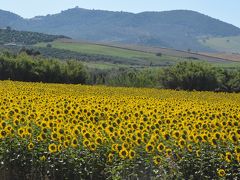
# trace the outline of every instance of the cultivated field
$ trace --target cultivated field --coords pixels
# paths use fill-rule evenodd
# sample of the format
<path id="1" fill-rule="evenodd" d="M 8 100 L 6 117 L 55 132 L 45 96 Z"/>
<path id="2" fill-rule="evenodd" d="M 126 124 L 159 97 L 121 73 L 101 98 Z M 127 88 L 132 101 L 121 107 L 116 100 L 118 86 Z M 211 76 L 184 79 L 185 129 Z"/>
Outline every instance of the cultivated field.
<path id="1" fill-rule="evenodd" d="M 229 56 L 217 56 L 216 54 L 191 52 L 174 50 L 175 49 L 162 48 L 152 47 L 148 47 L 133 45 L 109 44 L 100 44 L 85 42 L 80 42 L 72 40 L 66 40 L 58 40 L 51 43 L 40 43 L 34 46 L 44 48 L 49 44 L 54 48 L 61 50 L 66 50 L 84 54 L 89 55 L 111 57 L 109 58 L 113 60 L 108 60 L 107 62 L 99 60 L 98 61 L 90 60 L 86 63 L 87 66 L 92 67 L 98 67 L 100 64 L 100 68 L 104 68 L 120 67 L 128 66 L 135 67 L 160 67 L 172 65 L 179 62 L 186 61 L 197 61 L 208 62 L 215 66 L 227 67 L 234 67 L 239 66 L 239 62 L 235 59 L 229 58 Z"/>
<path id="2" fill-rule="evenodd" d="M 1 177 L 14 177 L 38 179 L 43 179 L 49 177 L 53 179 L 75 178 L 84 179 L 127 179 L 172 178 L 197 179 L 240 178 L 240 148 L 239 144 L 240 132 L 240 94 L 235 94 L 204 92 L 191 92 L 167 90 L 132 88 L 116 88 L 101 86 L 64 85 L 59 84 L 27 83 L 7 81 L 0 81 L 0 140 Z"/>

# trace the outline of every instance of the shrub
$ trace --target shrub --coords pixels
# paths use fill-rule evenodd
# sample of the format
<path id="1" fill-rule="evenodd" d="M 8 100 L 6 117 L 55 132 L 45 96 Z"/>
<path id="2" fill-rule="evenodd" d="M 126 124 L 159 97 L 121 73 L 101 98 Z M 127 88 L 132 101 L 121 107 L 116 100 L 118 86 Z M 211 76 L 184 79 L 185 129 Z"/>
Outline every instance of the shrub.
<path id="1" fill-rule="evenodd" d="M 211 66 L 204 63 L 182 62 L 180 62 L 180 63 L 172 67 L 171 67 L 164 69 L 161 79 L 161 81 L 162 85 L 166 88 L 174 89 L 193 90 L 199 90 L 203 91 L 208 90 L 208 91 L 215 90 L 218 86 L 218 81 L 216 73 L 215 68 L 211 67 Z"/>

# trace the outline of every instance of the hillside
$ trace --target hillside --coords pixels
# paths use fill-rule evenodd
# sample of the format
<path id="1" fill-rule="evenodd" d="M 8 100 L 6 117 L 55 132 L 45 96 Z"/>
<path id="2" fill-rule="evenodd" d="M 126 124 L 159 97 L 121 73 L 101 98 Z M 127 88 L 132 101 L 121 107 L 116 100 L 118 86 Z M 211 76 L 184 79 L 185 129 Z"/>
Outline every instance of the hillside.
<path id="1" fill-rule="evenodd" d="M 6 28 L 8 29 L 0 29 L 0 44 L 4 44 L 11 43 L 25 45 L 35 44 L 41 42 L 51 42 L 57 39 L 62 38 L 67 38 L 66 36 L 58 35 L 48 35 L 46 34 L 33 32 L 21 31 L 12 30 L 11 28 Z"/>
<path id="2" fill-rule="evenodd" d="M 198 41 L 207 37 L 216 37 L 235 36 L 240 35 L 240 29 L 232 25 L 199 13 L 192 11 L 180 10 L 161 12 L 145 12 L 136 14 L 125 12 L 116 12 L 97 10 L 90 10 L 78 8 L 73 8 L 54 15 L 40 16 L 30 19 L 25 19 L 13 18 L 9 14 L 9 20 L 6 19 L 7 24 L 0 21 L 0 27 L 8 25 L 20 30 L 34 31 L 52 34 L 62 34 L 72 38 L 97 42 L 108 42 L 131 44 L 138 44 L 152 46 L 174 48 L 174 49 L 198 51 L 216 51 L 215 49 L 205 45 Z"/>
<path id="3" fill-rule="evenodd" d="M 1 10 L 0 11 L 0 28 L 4 28 L 8 26 L 14 27 L 13 26 L 17 23 L 19 23 L 20 24 L 24 22 L 24 19 L 21 17 L 13 13 L 7 11 Z"/>
<path id="4" fill-rule="evenodd" d="M 240 36 L 231 36 L 227 37 L 217 37 L 204 39 L 200 42 L 204 45 L 212 48 L 218 51 L 222 52 L 237 53 L 239 54 L 240 52 Z"/>

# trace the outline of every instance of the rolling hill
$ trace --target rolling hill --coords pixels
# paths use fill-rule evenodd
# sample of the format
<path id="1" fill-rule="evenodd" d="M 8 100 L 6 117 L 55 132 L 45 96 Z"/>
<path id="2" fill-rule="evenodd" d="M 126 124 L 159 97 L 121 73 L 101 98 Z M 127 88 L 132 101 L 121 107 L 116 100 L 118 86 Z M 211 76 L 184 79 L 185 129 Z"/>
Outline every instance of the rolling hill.
<path id="1" fill-rule="evenodd" d="M 208 37 L 208 38 L 232 36 L 236 36 L 240 35 L 240 29 L 232 25 L 210 17 L 193 11 L 184 10 L 180 10 L 160 12 L 144 12 L 136 14 L 125 12 L 117 12 L 97 10 L 90 10 L 79 8 L 72 8 L 56 14 L 44 16 L 39 16 L 29 19 L 24 19 L 11 13 L 4 11 L 0 11 L 0 15 L 4 13 L 4 22 L 0 21 L 0 27 L 8 26 L 20 30 L 34 31 L 52 34 L 62 34 L 78 40 L 85 40 L 97 42 L 119 43 L 130 44 L 138 44 L 151 46 L 172 48 L 182 50 L 203 51 L 213 52 L 217 49 L 202 44 L 199 40 Z"/>

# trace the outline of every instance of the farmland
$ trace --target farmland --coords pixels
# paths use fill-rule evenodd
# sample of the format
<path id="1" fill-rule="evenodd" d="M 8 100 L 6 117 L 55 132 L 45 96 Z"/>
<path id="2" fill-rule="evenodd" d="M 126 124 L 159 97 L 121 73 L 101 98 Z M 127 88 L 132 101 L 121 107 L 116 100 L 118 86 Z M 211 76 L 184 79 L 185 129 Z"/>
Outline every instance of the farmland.
<path id="1" fill-rule="evenodd" d="M 165 55 L 160 56 L 156 56 L 156 53 L 149 52 L 131 49 L 117 47 L 104 45 L 105 44 L 98 44 L 82 42 L 72 42 L 66 41 L 68 42 L 60 41 L 55 41 L 49 44 L 53 45 L 52 46 L 52 48 L 66 50 L 84 54 L 92 56 L 103 56 L 111 58 L 110 62 L 115 65 L 113 66 L 120 65 L 126 64 L 124 65 L 142 66 L 149 67 L 150 65 L 155 66 L 163 66 L 176 63 L 177 62 L 182 61 L 184 60 L 180 57 L 176 57 Z M 47 43 L 40 43 L 35 46 L 39 47 L 46 47 Z M 109 62 L 108 60 L 107 64 L 102 57 L 102 63 L 106 63 L 106 66 Z M 94 61 L 90 59 L 90 64 Z"/>
<path id="2" fill-rule="evenodd" d="M 235 177 L 240 178 L 240 148 L 239 144 L 240 132 L 240 94 L 231 93 L 194 92 L 140 88 L 117 88 L 101 86 L 72 85 L 16 82 L 10 81 L 0 81 L 0 144 L 1 172 L 7 176 L 27 177 L 34 179 L 42 178 L 61 179 L 67 178 L 92 179 L 101 179 L 150 178 L 182 178 L 187 179 L 191 178 L 212 179 L 224 178 L 231 179 Z"/>
<path id="3" fill-rule="evenodd" d="M 134 45 L 108 44 L 98 44 L 90 42 L 80 42 L 72 40 L 57 40 L 50 43 L 39 43 L 34 46 L 42 49 L 44 56 L 44 51 L 52 51 L 51 54 L 55 54 L 54 51 L 57 53 L 59 51 L 66 51 L 64 57 L 74 52 L 76 55 L 72 57 L 84 61 L 83 55 L 88 56 L 88 60 L 84 63 L 90 67 L 95 67 L 106 68 L 110 69 L 113 67 L 121 67 L 128 66 L 136 68 L 149 68 L 170 66 L 179 62 L 186 61 L 197 61 L 208 62 L 217 67 L 223 67 L 230 68 L 234 67 L 239 66 L 238 58 L 236 59 L 228 58 L 228 56 L 219 56 L 215 54 L 201 53 L 182 51 L 172 49 L 140 46 Z M 46 48 L 48 44 L 51 44 L 52 49 L 50 48 Z M 55 57 L 59 58 L 62 56 L 57 56 Z M 78 57 L 76 53 L 79 53 Z"/>

